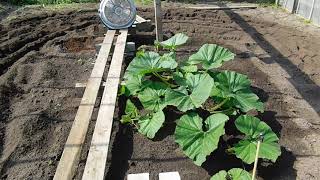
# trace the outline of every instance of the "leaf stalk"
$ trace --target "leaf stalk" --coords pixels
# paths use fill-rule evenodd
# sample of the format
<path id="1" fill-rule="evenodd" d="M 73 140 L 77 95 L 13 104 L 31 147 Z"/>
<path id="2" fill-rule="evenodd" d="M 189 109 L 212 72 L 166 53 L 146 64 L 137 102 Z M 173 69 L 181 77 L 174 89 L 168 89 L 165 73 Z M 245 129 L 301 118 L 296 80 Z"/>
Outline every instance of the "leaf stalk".
<path id="1" fill-rule="evenodd" d="M 213 112 L 218 109 L 222 107 L 229 99 L 230 98 L 227 98 L 225 99 L 221 102 L 212 108 L 209 109 L 210 112 Z"/>

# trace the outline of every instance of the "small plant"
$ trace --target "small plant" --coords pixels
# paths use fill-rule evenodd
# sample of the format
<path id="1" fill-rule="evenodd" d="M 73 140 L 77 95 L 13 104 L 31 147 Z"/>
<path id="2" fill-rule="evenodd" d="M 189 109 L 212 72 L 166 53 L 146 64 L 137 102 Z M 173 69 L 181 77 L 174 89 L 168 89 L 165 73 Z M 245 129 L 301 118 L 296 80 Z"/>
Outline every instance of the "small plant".
<path id="1" fill-rule="evenodd" d="M 185 34 L 180 33 L 165 41 L 157 43 L 157 48 L 160 46 L 164 49 L 169 51 L 163 53 L 139 51 L 126 70 L 121 89 L 122 94 L 125 94 L 128 98 L 124 114 L 120 122 L 134 125 L 140 133 L 152 139 L 164 124 L 165 120 L 171 117 L 165 117 L 164 109 L 171 110 L 175 108 L 183 114 L 180 119 L 176 120 L 175 140 L 180 146 L 185 154 L 194 161 L 196 165 L 201 166 L 206 161 L 206 157 L 212 153 L 217 148 L 221 136 L 225 134 L 225 124 L 229 120 L 229 116 L 238 116 L 235 122 L 236 128 L 246 136 L 228 150 L 234 154 L 244 162 L 251 165 L 255 159 L 257 139 L 261 133 L 265 137 L 259 152 L 259 158 L 269 159 L 274 162 L 281 153 L 278 138 L 268 125 L 255 117 L 244 114 L 251 110 L 264 111 L 263 103 L 259 100 L 258 96 L 251 91 L 250 87 L 251 83 L 247 76 L 233 71 L 218 71 L 216 68 L 222 67 L 223 63 L 234 59 L 234 54 L 229 50 L 215 44 L 204 44 L 197 52 L 185 60 L 177 60 L 176 49 L 187 42 L 188 38 Z M 244 170 L 235 168 L 227 172 L 223 170 L 211 178 L 214 179 L 220 179 L 216 177 L 236 177 L 240 176 L 247 177 L 249 173 Z M 211 114 L 206 119 L 202 119 L 196 112 L 206 111 Z"/>

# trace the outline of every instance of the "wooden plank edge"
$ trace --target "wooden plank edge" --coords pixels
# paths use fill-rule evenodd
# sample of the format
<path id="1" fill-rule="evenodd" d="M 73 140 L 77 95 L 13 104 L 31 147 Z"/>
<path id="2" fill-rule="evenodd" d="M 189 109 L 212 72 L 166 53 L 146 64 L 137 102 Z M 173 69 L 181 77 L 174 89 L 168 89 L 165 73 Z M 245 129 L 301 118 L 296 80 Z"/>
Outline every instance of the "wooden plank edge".
<path id="1" fill-rule="evenodd" d="M 127 179 L 128 180 L 149 180 L 149 173 L 141 173 L 137 174 L 128 174 Z"/>
<path id="2" fill-rule="evenodd" d="M 109 144 L 113 121 L 115 106 L 120 79 L 121 69 L 123 61 L 126 42 L 128 30 L 120 30 L 121 34 L 118 36 L 116 46 L 114 51 L 107 78 L 101 103 L 92 139 L 88 156 L 83 175 L 82 180 L 104 180 L 104 175 L 105 167 L 107 159 Z"/>
<path id="3" fill-rule="evenodd" d="M 167 172 L 159 173 L 159 180 L 181 180 L 181 178 L 178 172 L 176 171 L 174 172 Z"/>
<path id="4" fill-rule="evenodd" d="M 259 6 L 252 5 L 248 6 L 250 5 L 246 6 L 224 6 L 226 7 L 212 6 L 213 7 L 208 6 L 204 7 L 200 6 L 187 6 L 186 8 L 194 9 L 207 10 L 220 10 L 235 9 L 240 9 L 245 8 L 254 9 L 258 7 Z"/>
<path id="5" fill-rule="evenodd" d="M 94 106 L 100 86 L 102 79 L 103 74 L 107 61 L 108 55 L 111 49 L 111 43 L 105 46 L 105 52 L 99 52 L 97 59 L 89 79 L 82 99 L 73 123 L 61 157 L 54 176 L 53 180 L 68 180 L 72 179 L 78 163 L 80 154 L 87 132 L 89 124 L 92 114 Z M 114 40 L 115 31 L 111 30 L 107 32 L 104 42 L 109 42 Z"/>

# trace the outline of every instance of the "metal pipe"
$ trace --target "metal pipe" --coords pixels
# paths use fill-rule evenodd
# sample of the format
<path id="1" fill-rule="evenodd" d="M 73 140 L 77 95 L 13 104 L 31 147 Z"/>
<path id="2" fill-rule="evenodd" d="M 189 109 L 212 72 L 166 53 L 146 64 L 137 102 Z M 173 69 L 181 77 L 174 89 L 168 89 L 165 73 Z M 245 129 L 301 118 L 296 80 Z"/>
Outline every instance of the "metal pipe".
<path id="1" fill-rule="evenodd" d="M 310 14 L 308 19 L 311 20 L 313 14 L 315 2 L 315 0 L 313 0 L 312 6 L 311 9 Z"/>
<path id="2" fill-rule="evenodd" d="M 299 11 L 300 5 L 300 0 L 298 0 L 298 5 L 297 6 L 296 13 L 300 12 Z"/>

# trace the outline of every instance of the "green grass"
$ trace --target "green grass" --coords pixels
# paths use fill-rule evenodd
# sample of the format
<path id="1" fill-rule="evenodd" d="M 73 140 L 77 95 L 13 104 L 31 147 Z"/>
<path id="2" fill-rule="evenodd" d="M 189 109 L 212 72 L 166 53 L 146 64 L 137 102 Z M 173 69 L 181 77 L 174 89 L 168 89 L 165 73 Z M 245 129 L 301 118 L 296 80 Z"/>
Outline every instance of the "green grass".
<path id="1" fill-rule="evenodd" d="M 305 20 L 303 21 L 305 24 L 309 24 L 313 22 L 312 21 L 307 19 L 303 19 Z"/>
<path id="2" fill-rule="evenodd" d="M 153 2 L 153 0 L 134 0 L 135 4 L 138 5 L 151 5 Z"/>
<path id="3" fill-rule="evenodd" d="M 9 3 L 17 5 L 28 5 L 43 4 L 47 5 L 48 4 L 63 4 L 78 3 L 82 3 L 95 2 L 95 3 L 100 1 L 98 0 L 8 0 Z"/>

